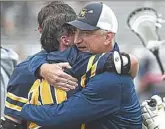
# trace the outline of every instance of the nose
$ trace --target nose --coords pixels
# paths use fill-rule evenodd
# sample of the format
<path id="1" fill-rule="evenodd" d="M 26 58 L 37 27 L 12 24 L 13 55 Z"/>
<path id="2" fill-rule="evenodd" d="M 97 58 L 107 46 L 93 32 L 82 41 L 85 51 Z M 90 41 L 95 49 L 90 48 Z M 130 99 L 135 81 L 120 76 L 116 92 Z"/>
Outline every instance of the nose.
<path id="1" fill-rule="evenodd" d="M 81 34 L 80 36 L 80 31 L 77 30 L 75 34 L 74 43 L 75 45 L 78 44 L 82 43 L 83 41 Z"/>

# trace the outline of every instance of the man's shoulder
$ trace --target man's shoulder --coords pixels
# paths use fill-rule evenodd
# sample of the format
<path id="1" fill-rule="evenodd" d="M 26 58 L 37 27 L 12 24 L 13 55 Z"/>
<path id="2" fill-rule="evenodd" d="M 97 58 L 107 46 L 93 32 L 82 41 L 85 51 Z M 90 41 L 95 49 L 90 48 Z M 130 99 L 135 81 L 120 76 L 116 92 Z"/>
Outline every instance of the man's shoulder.
<path id="1" fill-rule="evenodd" d="M 46 51 L 42 50 L 41 51 L 36 53 L 33 55 L 28 56 L 26 59 L 18 64 L 17 65 L 16 67 L 20 67 L 26 65 L 30 60 L 36 56 L 38 56 L 46 54 Z"/>

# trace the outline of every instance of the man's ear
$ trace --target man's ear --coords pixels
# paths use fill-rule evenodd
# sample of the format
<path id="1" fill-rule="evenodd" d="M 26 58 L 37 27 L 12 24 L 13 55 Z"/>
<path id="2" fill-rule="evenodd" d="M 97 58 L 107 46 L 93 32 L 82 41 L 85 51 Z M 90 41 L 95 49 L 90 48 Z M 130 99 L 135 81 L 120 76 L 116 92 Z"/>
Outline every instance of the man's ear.
<path id="1" fill-rule="evenodd" d="M 106 32 L 105 39 L 106 37 L 105 42 L 104 44 L 107 45 L 111 43 L 112 43 L 114 36 L 115 35 L 111 32 Z"/>
<path id="2" fill-rule="evenodd" d="M 40 25 L 38 25 L 38 30 L 41 34 L 42 32 L 42 27 L 41 29 Z"/>
<path id="3" fill-rule="evenodd" d="M 70 46 L 69 39 L 69 37 L 65 35 L 64 35 L 60 37 L 60 40 L 62 44 L 66 46 Z"/>

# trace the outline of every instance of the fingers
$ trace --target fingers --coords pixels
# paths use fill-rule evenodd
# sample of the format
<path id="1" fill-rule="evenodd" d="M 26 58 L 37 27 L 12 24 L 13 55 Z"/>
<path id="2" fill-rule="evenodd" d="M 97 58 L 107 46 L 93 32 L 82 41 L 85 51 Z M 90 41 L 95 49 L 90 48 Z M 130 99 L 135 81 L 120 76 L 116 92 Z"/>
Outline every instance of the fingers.
<path id="1" fill-rule="evenodd" d="M 61 89 L 65 88 L 63 89 L 70 89 L 68 90 L 73 89 L 75 89 L 77 87 L 66 83 L 60 82 L 57 83 L 53 86 L 55 86 L 57 88 L 61 87 L 59 88 Z"/>
<path id="2" fill-rule="evenodd" d="M 64 62 L 66 63 L 58 63 L 58 65 L 62 68 L 71 68 L 71 67 L 68 62 Z"/>
<path id="3" fill-rule="evenodd" d="M 75 78 L 74 78 L 71 76 L 63 72 L 64 73 L 62 73 L 55 79 L 56 83 L 55 81 L 54 86 L 57 87 L 58 86 L 71 89 L 75 89 L 78 85 L 77 81 L 78 82 L 79 81 Z"/>
<path id="4" fill-rule="evenodd" d="M 50 77 L 48 82 L 50 85 L 63 90 L 66 91 L 70 91 L 68 90 L 75 89 L 78 85 L 78 83 L 74 81 L 74 82 L 65 78 L 60 78 L 62 77 L 58 78 L 55 78 L 57 79 L 51 78 L 50 80 Z"/>
<path id="5" fill-rule="evenodd" d="M 78 82 L 77 84 L 78 80 L 75 78 L 74 78 L 61 70 L 59 71 L 54 75 L 56 76 L 51 76 L 48 78 L 47 79 L 47 80 L 50 85 L 57 87 L 56 88 L 64 89 L 62 90 L 68 91 L 72 89 L 74 89 L 78 86 Z"/>
<path id="6" fill-rule="evenodd" d="M 69 75 L 68 80 L 70 80 L 72 82 L 76 82 L 77 84 L 78 80 L 77 79 Z"/>
<path id="7" fill-rule="evenodd" d="M 60 82 L 62 83 L 69 84 L 67 85 L 72 85 L 73 87 L 77 87 L 78 86 L 77 81 L 78 80 L 72 77 L 70 78 L 64 78 L 60 77 L 56 79 L 56 83 L 54 84 L 58 85 L 56 84 Z M 73 78 L 73 79 L 72 80 L 72 78 Z"/>
<path id="8" fill-rule="evenodd" d="M 77 81 L 67 80 L 67 84 L 75 87 L 74 88 L 74 89 L 78 86 L 78 82 Z"/>
<path id="9" fill-rule="evenodd" d="M 78 85 L 78 80 L 70 75 L 64 72 L 63 70 L 64 66 L 66 68 L 71 68 L 71 67 L 68 62 L 64 62 L 66 63 L 49 64 L 43 65 L 44 66 L 40 68 L 42 68 L 42 73 L 43 77 L 47 80 L 50 85 L 55 86 L 55 87 L 63 90 L 68 91 L 71 89 L 75 89 Z"/>
<path id="10" fill-rule="evenodd" d="M 66 91 L 70 91 L 70 89 L 62 86 L 56 86 L 56 88 Z"/>
<path id="11" fill-rule="evenodd" d="M 67 82 L 68 79 L 70 81 L 68 82 L 72 84 L 73 82 L 73 85 L 78 82 L 78 80 L 70 75 L 62 71 L 58 73 L 57 72 L 58 76 L 57 81 Z"/>
<path id="12" fill-rule="evenodd" d="M 70 80 L 70 81 L 74 82 L 78 82 L 78 80 L 70 75 L 64 72 L 61 72 L 59 76 L 60 77 L 64 79 Z"/>

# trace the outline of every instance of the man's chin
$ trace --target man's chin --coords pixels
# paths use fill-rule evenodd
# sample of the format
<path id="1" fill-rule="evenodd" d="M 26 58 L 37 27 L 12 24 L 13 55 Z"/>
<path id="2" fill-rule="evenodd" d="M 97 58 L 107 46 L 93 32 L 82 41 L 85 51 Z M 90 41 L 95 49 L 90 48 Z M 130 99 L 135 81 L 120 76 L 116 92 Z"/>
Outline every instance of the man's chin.
<path id="1" fill-rule="evenodd" d="M 86 48 L 82 48 L 78 47 L 78 50 L 82 52 L 91 52 Z"/>

